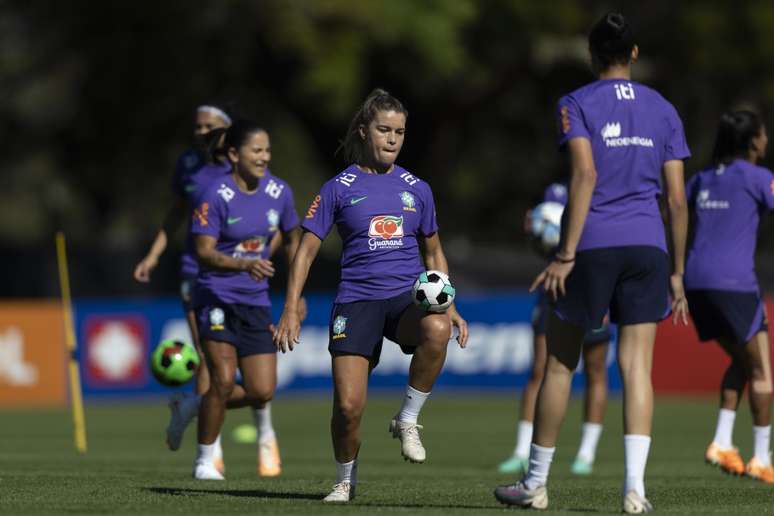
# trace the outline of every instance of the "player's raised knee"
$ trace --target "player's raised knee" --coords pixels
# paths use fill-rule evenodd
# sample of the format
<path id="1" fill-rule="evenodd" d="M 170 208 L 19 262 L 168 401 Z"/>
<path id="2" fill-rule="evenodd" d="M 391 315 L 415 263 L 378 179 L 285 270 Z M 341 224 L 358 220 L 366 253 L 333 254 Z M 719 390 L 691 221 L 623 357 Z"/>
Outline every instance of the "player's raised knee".
<path id="1" fill-rule="evenodd" d="M 422 325 L 422 329 L 425 340 L 436 343 L 446 344 L 451 336 L 451 323 L 448 317 L 443 314 L 434 314 L 423 317 Z"/>

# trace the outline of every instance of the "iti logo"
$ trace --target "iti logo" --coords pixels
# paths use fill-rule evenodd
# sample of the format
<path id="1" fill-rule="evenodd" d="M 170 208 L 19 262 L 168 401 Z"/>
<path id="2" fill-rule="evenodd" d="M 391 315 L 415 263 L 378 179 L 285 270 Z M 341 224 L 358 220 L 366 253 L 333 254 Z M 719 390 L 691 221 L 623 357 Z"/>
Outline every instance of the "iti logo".
<path id="1" fill-rule="evenodd" d="M 621 134 L 621 126 L 619 121 L 614 123 L 606 123 L 601 132 L 601 136 L 605 139 L 615 138 L 619 138 Z"/>
<path id="2" fill-rule="evenodd" d="M 334 321 L 332 327 L 334 335 L 333 334 L 333 339 L 345 338 L 347 334 L 345 334 L 347 318 L 342 316 L 337 316 Z"/>
<path id="3" fill-rule="evenodd" d="M 377 216 L 372 218 L 369 228 L 368 236 L 372 238 L 379 238 L 387 240 L 395 238 L 400 238 L 404 236 L 403 227 L 403 216 L 397 217 L 387 215 L 389 216 Z"/>
<path id="4" fill-rule="evenodd" d="M 242 241 L 236 246 L 233 253 L 233 257 L 237 257 L 251 254 L 256 255 L 262 253 L 265 247 L 267 237 L 261 236 L 254 238 Z"/>
<path id="5" fill-rule="evenodd" d="M 221 184 L 217 191 L 217 192 L 227 203 L 234 198 L 235 192 L 231 188 L 224 184 Z"/>
<path id="6" fill-rule="evenodd" d="M 269 227 L 269 231 L 277 231 L 280 220 L 280 216 L 278 211 L 274 209 L 269 209 L 266 214 Z"/>
<path id="7" fill-rule="evenodd" d="M 614 86 L 616 94 L 618 100 L 635 100 L 635 92 L 632 83 L 627 83 L 625 84 L 615 84 Z"/>
<path id="8" fill-rule="evenodd" d="M 209 313 L 209 319 L 211 327 L 211 330 L 223 330 L 224 328 L 225 315 L 223 309 L 216 307 L 211 309 Z"/>
<path id="9" fill-rule="evenodd" d="M 415 197 L 409 192 L 405 191 L 400 193 L 400 199 L 404 206 L 403 209 L 405 211 L 417 212 L 415 207 L 416 203 Z"/>

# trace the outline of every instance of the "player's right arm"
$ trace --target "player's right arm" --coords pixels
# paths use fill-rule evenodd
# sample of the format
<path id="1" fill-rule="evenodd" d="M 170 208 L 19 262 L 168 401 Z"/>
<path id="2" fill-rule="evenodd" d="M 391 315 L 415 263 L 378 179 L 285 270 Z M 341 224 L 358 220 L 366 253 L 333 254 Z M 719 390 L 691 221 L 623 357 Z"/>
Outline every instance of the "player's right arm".
<path id="1" fill-rule="evenodd" d="M 316 234 L 306 231 L 303 235 L 294 256 L 289 275 L 287 289 L 286 300 L 282 315 L 273 335 L 273 339 L 278 350 L 283 352 L 292 351 L 295 345 L 300 339 L 300 326 L 301 320 L 299 310 L 301 295 L 311 267 L 319 251 L 322 241 Z"/>
<path id="2" fill-rule="evenodd" d="M 210 269 L 222 271 L 243 272 L 247 272 L 256 280 L 273 277 L 274 273 L 274 268 L 271 260 L 261 259 L 249 259 L 232 257 L 220 252 L 216 249 L 217 239 L 212 236 L 204 234 L 196 234 L 194 238 L 195 249 L 197 258 L 200 263 Z"/>
<path id="3" fill-rule="evenodd" d="M 165 215 L 162 225 L 157 234 L 146 256 L 135 267 L 133 276 L 136 281 L 146 283 L 150 282 L 150 275 L 157 265 L 160 257 L 163 253 L 168 243 L 169 235 L 174 234 L 183 222 L 189 210 L 187 202 L 181 198 L 177 198 Z"/>

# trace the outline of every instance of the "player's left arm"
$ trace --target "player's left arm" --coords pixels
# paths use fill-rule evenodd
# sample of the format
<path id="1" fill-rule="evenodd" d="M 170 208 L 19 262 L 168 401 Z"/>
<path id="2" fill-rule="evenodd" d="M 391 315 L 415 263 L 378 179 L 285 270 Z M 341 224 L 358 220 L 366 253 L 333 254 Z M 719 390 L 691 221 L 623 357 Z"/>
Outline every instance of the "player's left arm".
<path id="1" fill-rule="evenodd" d="M 683 280 L 687 242 L 689 213 L 686 197 L 684 177 L 684 164 L 682 160 L 676 159 L 667 161 L 663 165 L 663 172 L 669 218 L 669 231 L 672 247 L 673 269 L 670 280 L 673 302 L 672 300 L 673 322 L 680 320 L 687 325 L 688 306 L 683 284 Z"/>
<path id="2" fill-rule="evenodd" d="M 301 239 L 301 228 L 297 226 L 287 231 L 279 230 L 278 235 L 281 235 L 280 240 L 283 248 L 288 269 L 289 272 L 299 247 Z M 303 322 L 306 318 L 308 313 L 307 304 L 305 299 L 302 295 L 299 299 L 298 311 L 300 320 Z"/>
<path id="3" fill-rule="evenodd" d="M 436 270 L 444 273 L 448 275 L 448 263 L 444 253 L 438 233 L 436 231 L 433 235 L 421 237 L 421 243 L 423 250 L 424 263 L 427 270 Z M 453 325 L 459 329 L 459 335 L 457 338 L 459 345 L 464 348 L 467 344 L 468 336 L 468 330 L 466 321 L 462 317 L 457 310 L 454 302 L 446 311 L 450 318 Z"/>

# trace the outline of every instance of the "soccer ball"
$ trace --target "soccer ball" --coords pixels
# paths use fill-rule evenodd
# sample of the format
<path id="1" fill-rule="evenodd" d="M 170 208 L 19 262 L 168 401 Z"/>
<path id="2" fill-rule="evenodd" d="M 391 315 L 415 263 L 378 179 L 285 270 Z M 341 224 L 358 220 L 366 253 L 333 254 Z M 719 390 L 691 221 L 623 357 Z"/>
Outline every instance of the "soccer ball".
<path id="1" fill-rule="evenodd" d="M 430 270 L 421 273 L 414 285 L 413 290 L 413 297 L 414 303 L 427 311 L 436 313 L 443 312 L 453 303 L 456 293 L 456 291 L 446 274 L 439 271 Z"/>
<path id="2" fill-rule="evenodd" d="M 561 220 L 564 209 L 564 205 L 554 202 L 544 202 L 535 207 L 531 212 L 530 217 L 530 235 L 537 250 L 542 255 L 547 256 L 553 253 L 560 242 Z"/>
<path id="3" fill-rule="evenodd" d="M 167 339 L 158 344 L 151 356 L 150 362 L 151 370 L 154 376 L 161 384 L 169 386 L 179 386 L 191 380 L 200 363 L 199 355 L 195 348 L 183 342 L 172 339 Z"/>

